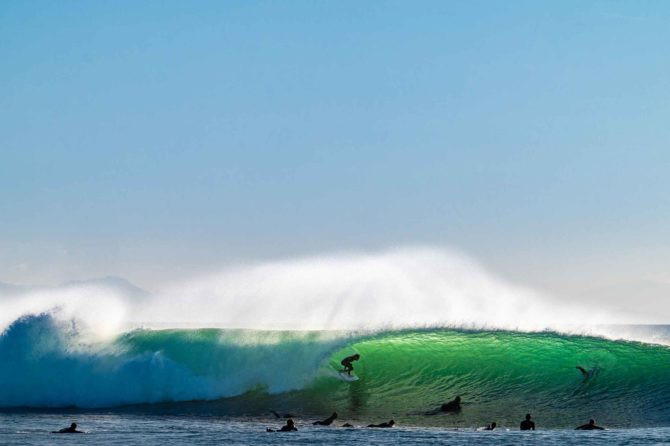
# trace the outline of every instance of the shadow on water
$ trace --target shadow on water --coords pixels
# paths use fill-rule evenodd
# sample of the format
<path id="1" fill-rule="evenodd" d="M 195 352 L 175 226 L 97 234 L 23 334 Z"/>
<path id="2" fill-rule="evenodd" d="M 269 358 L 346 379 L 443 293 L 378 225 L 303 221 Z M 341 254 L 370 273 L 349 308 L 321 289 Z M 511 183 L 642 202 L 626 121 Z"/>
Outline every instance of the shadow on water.
<path id="1" fill-rule="evenodd" d="M 365 411 L 370 395 L 365 380 L 358 380 L 350 383 L 348 391 L 348 410 L 354 415 L 361 415 Z"/>

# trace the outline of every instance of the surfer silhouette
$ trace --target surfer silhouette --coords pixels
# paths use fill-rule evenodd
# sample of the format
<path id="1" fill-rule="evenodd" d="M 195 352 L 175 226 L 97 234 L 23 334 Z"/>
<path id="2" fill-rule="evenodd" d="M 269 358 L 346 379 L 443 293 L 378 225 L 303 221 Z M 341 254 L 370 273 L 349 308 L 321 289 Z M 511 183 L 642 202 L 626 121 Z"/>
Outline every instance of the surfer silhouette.
<path id="1" fill-rule="evenodd" d="M 491 424 L 486 426 L 483 430 L 488 431 L 496 430 L 494 429 L 497 427 L 497 423 L 496 422 L 492 422 Z"/>
<path id="2" fill-rule="evenodd" d="M 76 423 L 72 423 L 69 427 L 61 429 L 57 431 L 52 431 L 52 433 L 85 433 L 82 431 L 77 430 L 77 425 Z"/>
<path id="3" fill-rule="evenodd" d="M 325 420 L 319 421 L 314 422 L 313 425 L 318 425 L 327 426 L 331 425 L 334 420 L 339 416 L 336 412 L 333 412 L 330 417 L 326 418 Z"/>
<path id="4" fill-rule="evenodd" d="M 390 420 L 389 422 L 385 422 L 378 424 L 370 424 L 366 427 L 373 428 L 389 428 L 393 427 L 395 423 L 394 420 Z"/>
<path id="5" fill-rule="evenodd" d="M 589 419 L 589 423 L 576 427 L 575 430 L 605 430 L 605 428 L 596 425 L 594 419 Z"/>
<path id="6" fill-rule="evenodd" d="M 577 369 L 581 372 L 584 380 L 586 380 L 590 378 L 592 373 L 581 366 L 577 365 L 576 368 Z"/>
<path id="7" fill-rule="evenodd" d="M 343 372 L 347 372 L 348 375 L 351 375 L 351 371 L 353 371 L 353 365 L 351 364 L 353 361 L 357 361 L 360 359 L 360 355 L 358 353 L 344 358 L 341 362 L 341 364 L 344 368 Z"/>
<path id="8" fill-rule="evenodd" d="M 296 428 L 293 420 L 289 418 L 286 422 L 286 425 L 282 426 L 279 430 L 275 430 L 268 428 L 265 430 L 268 432 L 286 432 L 297 431 L 297 428 Z"/>
<path id="9" fill-rule="evenodd" d="M 531 420 L 531 414 L 529 413 L 525 415 L 525 420 L 521 421 L 520 426 L 520 430 L 524 431 L 527 430 L 535 430 L 535 425 L 534 421 Z"/>
<path id="10" fill-rule="evenodd" d="M 461 410 L 461 397 L 457 395 L 454 399 L 446 403 L 442 404 L 440 410 L 443 412 L 456 412 Z"/>

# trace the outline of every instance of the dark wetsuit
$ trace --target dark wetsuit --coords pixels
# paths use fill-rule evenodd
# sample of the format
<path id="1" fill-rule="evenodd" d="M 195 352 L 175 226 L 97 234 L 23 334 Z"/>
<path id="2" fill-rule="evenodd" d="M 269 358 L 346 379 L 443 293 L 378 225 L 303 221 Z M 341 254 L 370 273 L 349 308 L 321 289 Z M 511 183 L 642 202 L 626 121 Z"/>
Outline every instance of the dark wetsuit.
<path id="1" fill-rule="evenodd" d="M 605 430 L 605 428 L 595 425 L 595 421 L 591 420 L 588 424 L 585 424 L 577 427 L 575 430 Z"/>
<path id="2" fill-rule="evenodd" d="M 394 426 L 395 422 L 392 420 L 388 421 L 390 422 L 386 422 L 378 424 L 371 424 L 366 427 L 375 428 L 390 428 Z"/>
<path id="3" fill-rule="evenodd" d="M 70 427 L 61 429 L 57 431 L 53 431 L 52 433 L 85 433 L 82 431 L 80 431 L 75 428 L 77 427 L 71 427 L 73 426 Z"/>
<path id="4" fill-rule="evenodd" d="M 531 420 L 530 420 L 526 419 L 528 420 L 523 420 L 520 424 L 520 430 L 524 431 L 527 430 L 535 430 L 535 423 Z"/>
<path id="5" fill-rule="evenodd" d="M 279 429 L 278 430 L 274 430 L 269 428 L 266 429 L 267 432 L 286 432 L 297 431 L 297 429 L 291 419 L 289 419 L 288 421 L 287 419 L 287 424 L 283 426 Z"/>
<path id="6" fill-rule="evenodd" d="M 312 424 L 314 425 L 320 425 L 327 426 L 331 425 L 333 421 L 337 418 L 338 414 L 334 412 L 331 416 L 326 419 L 321 421 L 317 421 Z"/>
<path id="7" fill-rule="evenodd" d="M 344 371 L 350 374 L 350 373 L 353 369 L 353 365 L 351 364 L 353 361 L 357 361 L 360 357 L 360 355 L 356 354 L 352 355 L 345 358 L 341 361 L 341 364 L 344 368 L 343 372 Z"/>
<path id="8" fill-rule="evenodd" d="M 455 399 L 446 403 L 442 404 L 441 409 L 441 411 L 446 412 L 456 412 L 461 410 L 461 408 L 460 401 L 461 401 L 460 397 L 456 397 Z"/>

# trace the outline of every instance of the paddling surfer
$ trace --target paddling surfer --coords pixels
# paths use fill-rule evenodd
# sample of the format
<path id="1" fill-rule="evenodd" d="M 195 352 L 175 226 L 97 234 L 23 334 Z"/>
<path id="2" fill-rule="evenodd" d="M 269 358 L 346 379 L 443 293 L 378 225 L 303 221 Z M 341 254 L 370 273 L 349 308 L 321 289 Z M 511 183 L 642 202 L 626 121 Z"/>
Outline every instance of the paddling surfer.
<path id="1" fill-rule="evenodd" d="M 605 428 L 596 425 L 596 423 L 594 419 L 590 419 L 588 424 L 586 424 L 576 427 L 575 430 L 605 430 Z"/>
<path id="2" fill-rule="evenodd" d="M 337 412 L 333 412 L 330 417 L 326 418 L 325 420 L 319 421 L 314 422 L 313 425 L 317 425 L 328 426 L 332 424 L 333 422 L 338 416 Z"/>
<path id="3" fill-rule="evenodd" d="M 268 428 L 267 427 L 266 432 L 288 432 L 297 431 L 297 429 L 293 420 L 289 418 L 286 422 L 286 425 L 282 426 L 280 429 L 276 430 Z"/>
<path id="4" fill-rule="evenodd" d="M 379 424 L 370 424 L 366 427 L 371 428 L 391 428 L 395 425 L 395 421 L 393 420 L 389 420 L 391 421 L 381 423 Z"/>
<path id="5" fill-rule="evenodd" d="M 57 431 L 53 431 L 52 433 L 84 433 L 83 431 L 77 430 L 77 424 L 75 423 L 71 423 L 70 427 L 64 428 Z"/>
<path id="6" fill-rule="evenodd" d="M 446 403 L 442 404 L 440 410 L 443 412 L 457 412 L 461 410 L 461 397 L 457 395 L 454 399 Z"/>

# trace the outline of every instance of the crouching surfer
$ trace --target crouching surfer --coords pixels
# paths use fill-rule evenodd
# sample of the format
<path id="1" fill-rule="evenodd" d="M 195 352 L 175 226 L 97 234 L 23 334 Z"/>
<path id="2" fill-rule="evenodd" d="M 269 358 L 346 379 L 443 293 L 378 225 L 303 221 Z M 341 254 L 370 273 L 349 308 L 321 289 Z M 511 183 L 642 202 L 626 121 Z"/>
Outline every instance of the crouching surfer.
<path id="1" fill-rule="evenodd" d="M 297 427 L 296 429 L 293 419 L 289 419 L 286 421 L 286 425 L 282 426 L 280 429 L 276 430 L 268 428 L 265 430 L 268 432 L 286 432 L 297 431 Z"/>
<path id="2" fill-rule="evenodd" d="M 351 373 L 354 369 L 352 363 L 353 361 L 357 361 L 360 359 L 360 355 L 358 353 L 353 355 L 346 357 L 341 361 L 341 365 L 344 367 L 343 372 L 345 372 L 349 375 L 351 375 Z"/>

